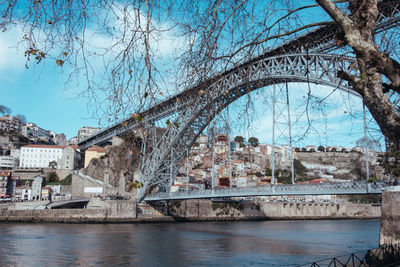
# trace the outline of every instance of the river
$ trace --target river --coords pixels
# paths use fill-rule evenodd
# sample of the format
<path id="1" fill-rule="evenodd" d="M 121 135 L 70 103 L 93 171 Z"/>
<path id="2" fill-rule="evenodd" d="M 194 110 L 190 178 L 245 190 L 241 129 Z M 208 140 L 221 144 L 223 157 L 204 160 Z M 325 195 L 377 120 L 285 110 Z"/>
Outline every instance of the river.
<path id="1" fill-rule="evenodd" d="M 261 221 L 151 224 L 0 224 L 0 266 L 115 266 L 120 265 L 145 266 L 284 266 L 309 262 L 321 258 L 327 258 L 378 247 L 380 220 L 303 220 L 301 221 Z"/>

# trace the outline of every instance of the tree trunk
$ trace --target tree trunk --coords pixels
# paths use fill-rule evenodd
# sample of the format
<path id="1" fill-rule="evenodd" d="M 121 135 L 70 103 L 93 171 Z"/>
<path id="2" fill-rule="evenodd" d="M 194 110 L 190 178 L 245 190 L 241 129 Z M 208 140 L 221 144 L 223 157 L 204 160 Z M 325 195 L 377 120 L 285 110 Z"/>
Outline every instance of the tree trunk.
<path id="1" fill-rule="evenodd" d="M 390 101 L 389 97 L 383 93 L 392 90 L 399 98 L 400 90 L 400 64 L 385 53 L 381 52 L 374 41 L 374 37 L 377 19 L 379 13 L 378 10 L 377 0 L 349 0 L 349 5 L 350 15 L 345 14 L 330 0 L 317 0 L 318 4 L 325 10 L 338 25 L 342 33 L 343 39 L 338 42 L 344 44 L 349 45 L 353 50 L 356 56 L 358 64 L 358 73 L 354 75 L 344 72 L 339 72 L 338 76 L 343 79 L 348 81 L 350 86 L 362 96 L 364 103 L 372 115 L 379 126 L 383 134 L 399 151 L 400 147 L 400 113 Z M 392 83 L 387 85 L 382 83 L 382 74 Z"/>

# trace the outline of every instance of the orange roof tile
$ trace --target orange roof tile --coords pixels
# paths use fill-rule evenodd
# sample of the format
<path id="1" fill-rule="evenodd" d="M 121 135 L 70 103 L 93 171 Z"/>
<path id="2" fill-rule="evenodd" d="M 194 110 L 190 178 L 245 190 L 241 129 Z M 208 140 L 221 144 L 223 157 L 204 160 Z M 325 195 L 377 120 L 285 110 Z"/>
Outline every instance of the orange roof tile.
<path id="1" fill-rule="evenodd" d="M 68 146 L 49 145 L 32 144 L 31 144 L 29 145 L 23 146 L 22 148 L 26 147 L 37 148 L 59 148 L 63 149 Z"/>
<path id="2" fill-rule="evenodd" d="M 308 182 L 311 183 L 320 183 L 329 182 L 329 181 L 325 179 L 319 179 L 321 178 L 317 179 L 315 179 Z"/>
<path id="3" fill-rule="evenodd" d="M 86 150 L 89 151 L 94 151 L 102 153 L 105 153 L 106 151 L 106 149 L 102 147 L 97 146 L 93 146 L 88 149 Z"/>

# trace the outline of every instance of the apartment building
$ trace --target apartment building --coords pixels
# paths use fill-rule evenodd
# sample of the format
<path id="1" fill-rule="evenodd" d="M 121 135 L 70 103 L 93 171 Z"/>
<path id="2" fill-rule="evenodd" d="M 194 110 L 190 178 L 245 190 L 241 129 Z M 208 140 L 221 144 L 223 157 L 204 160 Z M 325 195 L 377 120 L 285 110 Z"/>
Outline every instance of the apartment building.
<path id="1" fill-rule="evenodd" d="M 12 169 L 17 167 L 18 165 L 18 159 L 12 156 L 0 156 L 0 169 Z"/>
<path id="2" fill-rule="evenodd" d="M 30 122 L 28 123 L 22 127 L 22 134 L 27 137 L 34 138 L 39 138 L 47 140 L 52 138 L 54 137 L 51 131 L 47 130 L 44 129 L 36 125 L 35 123 Z"/>
<path id="3" fill-rule="evenodd" d="M 77 147 L 73 146 L 40 145 L 33 144 L 21 147 L 21 151 L 20 162 L 19 167 L 24 168 L 49 168 L 49 162 L 56 162 L 57 169 L 74 169 L 78 166 L 78 162 L 80 157 L 79 153 L 77 151 Z"/>
<path id="4" fill-rule="evenodd" d="M 14 116 L 9 116 L 5 115 L 1 117 L 0 118 L 0 129 L 1 131 L 10 132 L 14 132 L 21 133 L 21 130 L 24 124 L 23 123 L 18 117 Z"/>
<path id="5" fill-rule="evenodd" d="M 12 196 L 14 192 L 15 186 L 15 181 L 13 181 L 11 172 L 9 171 L 0 171 L 0 198 L 7 198 Z"/>
<path id="6" fill-rule="evenodd" d="M 84 126 L 78 130 L 78 134 L 77 139 L 78 137 L 78 142 L 80 142 L 84 140 L 94 134 L 100 131 L 102 129 L 98 127 L 94 127 Z"/>

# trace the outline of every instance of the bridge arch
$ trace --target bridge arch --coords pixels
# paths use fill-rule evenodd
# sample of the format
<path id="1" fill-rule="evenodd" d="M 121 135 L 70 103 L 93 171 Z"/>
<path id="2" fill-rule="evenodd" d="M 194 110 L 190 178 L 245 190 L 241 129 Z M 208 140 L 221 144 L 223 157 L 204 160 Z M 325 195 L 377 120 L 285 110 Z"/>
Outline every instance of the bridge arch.
<path id="1" fill-rule="evenodd" d="M 138 201 L 142 200 L 145 194 L 155 187 L 160 191 L 168 191 L 180 169 L 180 165 L 187 153 L 193 145 L 197 138 L 209 124 L 224 108 L 244 95 L 258 89 L 275 84 L 296 82 L 320 84 L 336 88 L 358 96 L 356 92 L 352 91 L 336 74 L 340 69 L 347 72 L 354 72 L 350 64 L 355 62 L 354 58 L 345 57 L 332 54 L 304 54 L 300 53 L 270 57 L 261 59 L 231 70 L 217 76 L 206 86 L 198 88 L 190 99 L 184 99 L 189 102 L 186 107 L 169 126 L 169 128 L 158 143 L 144 160 L 140 172 L 140 180 L 143 185 L 138 192 Z"/>

